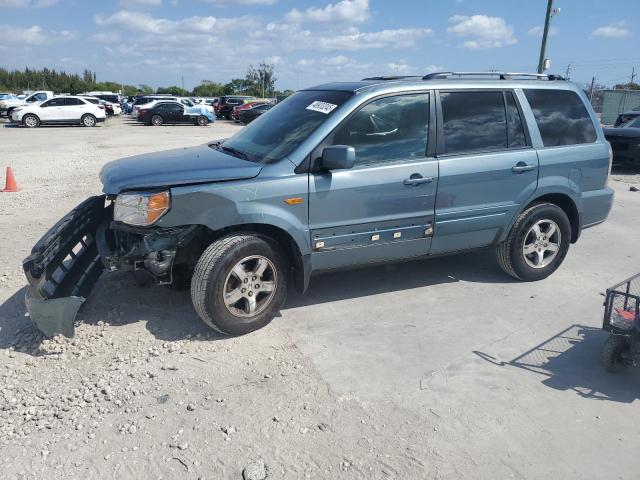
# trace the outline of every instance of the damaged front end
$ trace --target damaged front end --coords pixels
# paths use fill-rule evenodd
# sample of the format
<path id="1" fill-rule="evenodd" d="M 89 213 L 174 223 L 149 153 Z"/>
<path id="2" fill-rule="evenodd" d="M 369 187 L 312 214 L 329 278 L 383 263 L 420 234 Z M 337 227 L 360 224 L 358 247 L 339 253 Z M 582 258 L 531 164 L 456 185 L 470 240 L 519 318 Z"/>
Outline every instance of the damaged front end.
<path id="1" fill-rule="evenodd" d="M 162 228 L 155 227 L 137 228 L 113 222 L 113 203 L 103 195 L 87 199 L 71 211 L 51 228 L 33 248 L 30 256 L 24 260 L 23 267 L 29 286 L 25 300 L 29 315 L 39 330 L 49 337 L 60 334 L 70 337 L 74 335 L 77 313 L 106 267 L 109 271 L 122 270 L 147 272 L 158 284 L 174 284 L 177 249 L 193 239 L 197 226 Z"/>

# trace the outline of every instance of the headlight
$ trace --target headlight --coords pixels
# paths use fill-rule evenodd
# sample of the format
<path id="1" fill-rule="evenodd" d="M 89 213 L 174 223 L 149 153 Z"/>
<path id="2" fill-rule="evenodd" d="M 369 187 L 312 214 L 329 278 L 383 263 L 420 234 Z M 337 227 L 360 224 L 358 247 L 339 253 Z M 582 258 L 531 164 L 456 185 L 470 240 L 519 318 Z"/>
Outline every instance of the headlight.
<path id="1" fill-rule="evenodd" d="M 114 221 L 118 221 L 126 224 L 138 226 L 147 226 L 153 224 L 169 210 L 170 204 L 170 195 L 167 190 L 162 192 L 148 192 L 124 193 L 117 196 L 114 209 Z"/>

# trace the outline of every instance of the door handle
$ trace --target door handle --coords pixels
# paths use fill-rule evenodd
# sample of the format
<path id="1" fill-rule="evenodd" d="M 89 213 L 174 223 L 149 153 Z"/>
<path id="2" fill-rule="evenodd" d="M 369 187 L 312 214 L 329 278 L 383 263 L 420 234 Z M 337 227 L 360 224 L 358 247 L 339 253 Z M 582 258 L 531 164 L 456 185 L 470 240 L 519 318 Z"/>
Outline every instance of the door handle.
<path id="1" fill-rule="evenodd" d="M 512 172 L 517 173 L 522 173 L 536 169 L 538 167 L 535 165 L 529 165 L 523 162 L 519 162 L 514 166 L 511 168 Z"/>
<path id="2" fill-rule="evenodd" d="M 416 173 L 413 173 L 409 178 L 404 180 L 402 184 L 409 186 L 416 186 L 420 184 L 430 183 L 433 182 L 434 178 L 432 177 L 424 177 L 420 174 Z"/>

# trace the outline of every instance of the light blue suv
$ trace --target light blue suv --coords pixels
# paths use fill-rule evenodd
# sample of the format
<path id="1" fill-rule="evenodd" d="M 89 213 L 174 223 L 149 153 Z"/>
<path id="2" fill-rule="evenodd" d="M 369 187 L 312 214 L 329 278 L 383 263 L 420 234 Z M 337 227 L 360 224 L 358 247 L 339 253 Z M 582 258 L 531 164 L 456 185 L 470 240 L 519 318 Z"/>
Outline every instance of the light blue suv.
<path id="1" fill-rule="evenodd" d="M 507 274 L 524 281 L 540 280 L 555 272 L 584 229 L 604 221 L 612 207 L 613 191 L 606 186 L 611 164 L 611 149 L 587 100 L 578 87 L 558 77 L 526 74 L 445 72 L 419 77 L 377 77 L 351 83 L 333 83 L 298 91 L 231 138 L 208 145 L 131 157 L 107 164 L 101 173 L 104 195 L 92 197 L 72 211 L 46 234 L 23 264 L 30 285 L 27 302 L 32 318 L 44 332 L 72 334 L 75 314 L 103 270 L 131 270 L 158 283 L 191 290 L 193 304 L 200 317 L 211 327 L 226 334 L 244 334 L 268 324 L 284 303 L 289 282 L 304 292 L 313 273 L 404 259 L 441 255 L 494 245 L 499 264 Z"/>

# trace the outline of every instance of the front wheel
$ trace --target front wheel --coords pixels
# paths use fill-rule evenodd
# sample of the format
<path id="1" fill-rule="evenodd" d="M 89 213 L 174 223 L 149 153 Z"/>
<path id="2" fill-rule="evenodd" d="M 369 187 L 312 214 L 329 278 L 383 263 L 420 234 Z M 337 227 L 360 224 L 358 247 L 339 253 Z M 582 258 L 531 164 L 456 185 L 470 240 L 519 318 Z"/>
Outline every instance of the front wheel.
<path id="1" fill-rule="evenodd" d="M 287 279 L 286 264 L 278 248 L 259 236 L 248 234 L 235 234 L 221 238 L 210 245 L 201 256 L 195 268 L 191 284 L 191 295 L 193 304 L 199 316 L 208 326 L 221 333 L 231 335 L 242 335 L 261 328 L 271 322 L 285 301 L 287 289 Z"/>
<path id="2" fill-rule="evenodd" d="M 97 121 L 96 122 L 96 117 L 90 114 L 87 114 L 82 116 L 81 120 L 81 124 L 86 127 L 93 127 L 96 125 Z"/>
<path id="3" fill-rule="evenodd" d="M 23 125 L 29 128 L 35 128 L 39 126 L 40 126 L 40 122 L 39 118 L 35 115 L 31 114 L 28 114 L 23 117 Z"/>
<path id="4" fill-rule="evenodd" d="M 571 239 L 571 225 L 566 213 L 557 205 L 549 203 L 539 203 L 530 207 L 520 214 L 512 228 L 506 240 L 497 246 L 496 255 L 501 268 L 508 274 L 517 279 L 527 281 L 534 281 L 543 279 L 552 274 L 562 263 L 567 253 Z"/>
<path id="5" fill-rule="evenodd" d="M 630 343 L 628 337 L 617 335 L 610 335 L 603 346 L 601 354 L 602 362 L 606 370 L 611 373 L 619 373 L 625 370 L 627 366 L 625 356 L 630 350 Z"/>

